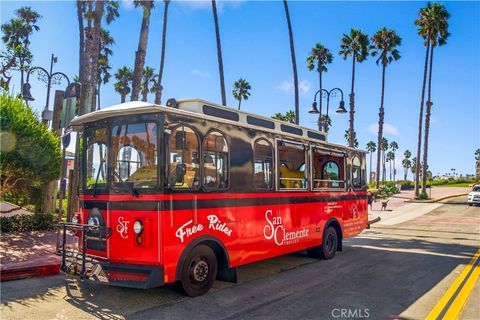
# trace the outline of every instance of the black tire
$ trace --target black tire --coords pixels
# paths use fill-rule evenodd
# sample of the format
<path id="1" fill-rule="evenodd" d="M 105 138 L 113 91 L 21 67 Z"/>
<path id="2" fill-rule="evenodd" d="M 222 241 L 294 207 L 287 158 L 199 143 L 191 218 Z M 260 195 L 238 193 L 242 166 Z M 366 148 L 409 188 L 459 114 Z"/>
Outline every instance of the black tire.
<path id="1" fill-rule="evenodd" d="M 198 245 L 190 251 L 184 263 L 182 270 L 181 283 L 181 287 L 185 294 L 189 296 L 194 297 L 202 295 L 209 291 L 213 285 L 217 275 L 217 259 L 212 249 L 205 245 Z"/>
<path id="2" fill-rule="evenodd" d="M 334 227 L 330 226 L 325 230 L 322 241 L 322 245 L 310 248 L 307 249 L 307 253 L 310 257 L 315 258 L 319 258 L 327 260 L 332 259 L 335 255 L 337 250 L 338 244 L 338 236 L 336 231 Z"/>

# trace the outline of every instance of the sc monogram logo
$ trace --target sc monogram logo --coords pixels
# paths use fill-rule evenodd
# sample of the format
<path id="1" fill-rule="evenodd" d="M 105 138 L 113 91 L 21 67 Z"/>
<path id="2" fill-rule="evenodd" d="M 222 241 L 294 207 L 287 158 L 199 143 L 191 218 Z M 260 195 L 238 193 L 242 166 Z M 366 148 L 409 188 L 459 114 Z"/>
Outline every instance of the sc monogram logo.
<path id="1" fill-rule="evenodd" d="M 125 221 L 123 217 L 119 217 L 118 219 L 118 223 L 119 223 L 116 228 L 117 232 L 119 233 L 122 238 L 127 239 L 128 237 L 128 225 L 129 221 Z"/>

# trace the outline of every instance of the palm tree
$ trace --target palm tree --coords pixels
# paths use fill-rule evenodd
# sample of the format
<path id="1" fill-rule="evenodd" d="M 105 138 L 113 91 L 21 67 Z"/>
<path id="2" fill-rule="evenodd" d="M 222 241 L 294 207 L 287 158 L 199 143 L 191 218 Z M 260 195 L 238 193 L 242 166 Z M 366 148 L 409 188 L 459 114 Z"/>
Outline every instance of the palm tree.
<path id="1" fill-rule="evenodd" d="M 408 169 L 411 167 L 411 163 L 410 159 L 411 155 L 411 153 L 408 149 L 404 151 L 404 158 L 402 162 L 402 165 L 405 170 L 404 171 L 404 180 L 407 180 Z"/>
<path id="2" fill-rule="evenodd" d="M 121 67 L 123 68 L 118 69 L 114 76 L 117 81 L 114 85 L 115 91 L 119 93 L 121 96 L 121 103 L 124 103 L 126 101 L 126 97 L 131 91 L 131 83 L 133 79 L 133 74 L 131 69 L 126 66 Z"/>
<path id="3" fill-rule="evenodd" d="M 417 165 L 417 158 L 415 157 L 413 157 L 411 161 L 411 170 L 412 174 L 414 174 L 415 176 Z"/>
<path id="4" fill-rule="evenodd" d="M 292 110 L 291 110 L 287 112 L 286 111 L 285 115 L 281 113 L 277 113 L 273 116 L 271 118 L 283 121 L 286 121 L 291 123 L 295 123 L 295 112 Z"/>
<path id="5" fill-rule="evenodd" d="M 354 146 L 354 139 L 353 134 L 355 133 L 354 128 L 354 94 L 355 72 L 355 63 L 358 62 L 360 63 L 366 60 L 368 56 L 370 47 L 369 37 L 360 30 L 354 29 L 350 29 L 350 35 L 344 34 L 341 40 L 341 49 L 338 54 L 342 56 L 345 61 L 349 56 L 352 56 L 352 79 L 351 83 L 350 104 L 350 113 L 349 126 L 350 128 L 349 133 L 353 133 L 349 137 L 349 146 L 352 147 Z"/>
<path id="6" fill-rule="evenodd" d="M 366 146 L 366 149 L 369 153 L 370 151 L 370 163 L 369 170 L 370 168 L 369 174 L 370 180 L 369 182 L 371 183 L 372 163 L 372 156 L 373 152 L 377 152 L 376 151 L 377 146 L 374 141 L 369 141 Z M 377 174 L 378 176 L 378 171 Z"/>
<path id="7" fill-rule="evenodd" d="M 98 78 L 96 94 L 97 96 L 97 110 L 99 110 L 101 105 L 100 93 L 101 85 L 108 83 L 111 77 L 110 71 L 111 69 L 111 65 L 109 59 L 110 56 L 114 54 L 110 47 L 114 44 L 114 39 L 106 29 L 100 28 L 100 49 L 98 59 Z"/>
<path id="8" fill-rule="evenodd" d="M 393 165 L 393 182 L 395 183 L 396 168 L 395 163 L 395 159 L 396 155 L 395 153 L 398 148 L 398 146 L 397 142 L 393 141 L 390 144 L 390 148 L 393 153 L 393 159 L 392 157 Z"/>
<path id="9" fill-rule="evenodd" d="M 234 87 L 232 93 L 234 99 L 238 100 L 238 110 L 240 110 L 242 100 L 248 100 L 250 94 L 249 90 L 251 89 L 249 82 L 244 79 L 241 78 L 234 83 Z"/>
<path id="10" fill-rule="evenodd" d="M 446 39 L 449 37 L 448 26 L 448 20 L 450 15 L 443 5 L 444 4 L 429 3 L 423 12 L 423 15 L 427 21 L 422 25 L 424 26 L 423 30 L 425 37 L 430 38 L 430 59 L 429 63 L 428 96 L 426 104 L 425 123 L 424 149 L 423 152 L 423 172 L 428 173 L 428 144 L 430 124 L 431 108 L 432 104 L 431 99 L 431 84 L 432 80 L 433 58 L 434 49 L 437 45 L 441 46 L 447 43 Z M 426 193 L 427 174 L 424 174 L 422 178 L 422 193 Z"/>
<path id="11" fill-rule="evenodd" d="M 386 138 L 382 137 L 382 139 L 380 143 L 380 149 L 382 156 L 382 181 L 383 185 L 385 183 L 386 169 L 385 163 L 386 161 L 386 151 L 388 150 L 389 146 L 388 140 Z M 378 158 L 377 156 L 377 160 L 378 162 Z"/>
<path id="12" fill-rule="evenodd" d="M 317 43 L 315 47 L 312 50 L 311 55 L 307 59 L 307 64 L 309 71 L 315 70 L 315 62 L 317 65 L 316 71 L 319 73 L 319 95 L 320 93 L 319 100 L 319 118 L 318 122 L 319 130 L 322 130 L 323 125 L 322 124 L 322 80 L 322 73 L 328 71 L 326 65 L 331 64 L 333 60 L 333 56 L 330 50 L 328 49 L 320 43 Z"/>
<path id="13" fill-rule="evenodd" d="M 171 0 L 164 0 L 164 12 L 163 21 L 162 42 L 161 55 L 159 72 L 158 77 L 157 84 L 155 88 L 155 104 L 161 104 L 161 99 L 163 91 L 162 81 L 164 68 L 165 54 L 166 42 L 166 38 L 168 15 L 168 9 L 170 1 Z"/>
<path id="14" fill-rule="evenodd" d="M 394 162 L 394 158 L 395 156 L 393 151 L 388 151 L 386 155 L 386 161 L 389 162 L 389 167 L 390 179 L 388 180 L 392 181 L 392 166 L 392 162 Z M 394 168 L 393 168 L 394 171 L 396 169 Z"/>
<path id="15" fill-rule="evenodd" d="M 372 50 L 372 56 L 379 56 L 376 61 L 377 65 L 381 62 L 382 68 L 382 79 L 381 100 L 379 112 L 378 133 L 378 145 L 381 145 L 383 136 L 384 112 L 384 100 L 385 78 L 385 73 L 387 65 L 394 61 L 398 60 L 400 57 L 399 51 L 395 48 L 401 44 L 401 38 L 396 34 L 394 30 L 389 30 L 384 27 L 375 33 L 371 40 L 373 44 L 371 48 Z M 380 152 L 377 155 L 377 173 L 380 169 Z M 376 187 L 379 188 L 379 177 L 377 174 Z"/>
<path id="16" fill-rule="evenodd" d="M 222 105 L 226 107 L 226 96 L 224 79 L 223 60 L 222 55 L 222 51 L 220 37 L 218 20 L 216 4 L 216 0 L 212 0 L 212 8 L 214 20 L 216 39 L 217 51 L 217 55 L 219 67 L 220 86 L 221 88 Z"/>
<path id="17" fill-rule="evenodd" d="M 146 0 L 142 1 L 138 0 L 134 0 L 135 7 L 143 7 L 143 14 L 138 47 L 135 56 L 135 61 L 133 75 L 133 81 L 131 95 L 131 101 L 137 101 L 141 90 L 141 83 L 145 62 L 146 53 L 148 44 L 148 40 L 149 26 L 151 11 L 154 7 L 154 3 L 153 0 Z"/>
<path id="18" fill-rule="evenodd" d="M 353 135 L 353 143 L 352 147 L 357 148 L 359 144 L 357 139 L 356 137 L 356 133 L 354 130 Z M 350 129 L 346 129 L 348 130 L 345 130 L 344 137 L 346 140 L 348 145 L 350 141 Z"/>
<path id="19" fill-rule="evenodd" d="M 146 102 L 148 98 L 148 93 L 155 93 L 155 89 L 157 85 L 157 83 L 155 80 L 157 76 L 154 72 L 153 68 L 147 66 L 147 67 L 144 68 L 144 71 L 142 76 L 141 87 L 142 101 Z"/>
<path id="20" fill-rule="evenodd" d="M 475 153 L 476 169 L 476 175 L 477 179 L 480 179 L 480 148 L 476 149 Z"/>
<path id="21" fill-rule="evenodd" d="M 32 62 L 33 56 L 29 48 L 30 44 L 29 38 L 33 31 L 39 31 L 40 29 L 37 23 L 42 17 L 42 16 L 27 6 L 25 6 L 15 10 L 16 18 L 11 19 L 10 21 L 2 25 L 1 29 L 3 33 L 2 40 L 6 46 L 5 56 L 2 51 L 2 58 L 6 61 L 2 61 L 1 74 L 7 78 L 5 83 L 7 86 L 11 77 L 5 76 L 5 73 L 12 67 L 18 68 L 20 72 L 20 88 L 22 88 L 24 81 L 24 74 L 27 65 Z"/>
<path id="22" fill-rule="evenodd" d="M 294 82 L 295 104 L 295 122 L 298 126 L 299 122 L 299 97 L 298 78 L 296 60 L 295 54 L 293 34 L 289 11 L 287 0 L 283 0 L 286 16 L 289 35 L 289 40 L 291 57 L 292 63 Z"/>

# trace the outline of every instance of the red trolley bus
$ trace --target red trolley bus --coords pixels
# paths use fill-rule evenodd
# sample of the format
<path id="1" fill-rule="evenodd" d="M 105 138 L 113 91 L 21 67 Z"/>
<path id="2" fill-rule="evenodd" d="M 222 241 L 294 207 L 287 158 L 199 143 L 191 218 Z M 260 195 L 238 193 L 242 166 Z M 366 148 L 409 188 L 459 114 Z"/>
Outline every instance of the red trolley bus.
<path id="1" fill-rule="evenodd" d="M 121 286 L 148 288 L 178 281 L 187 295 L 196 296 L 206 293 L 217 279 L 236 282 L 236 266 L 305 249 L 310 256 L 329 259 L 342 249 L 342 241 L 363 231 L 368 225 L 365 174 L 365 152 L 329 143 L 325 133 L 284 122 L 220 106 L 201 100 L 170 100 L 164 106 L 140 102 L 125 103 L 81 116 L 72 121 L 71 126 L 82 135 L 81 185 L 79 211 L 69 223 L 63 224 L 64 236 L 62 269 L 98 281 Z M 68 250 L 65 236 L 72 228 L 79 241 L 76 250 Z"/>

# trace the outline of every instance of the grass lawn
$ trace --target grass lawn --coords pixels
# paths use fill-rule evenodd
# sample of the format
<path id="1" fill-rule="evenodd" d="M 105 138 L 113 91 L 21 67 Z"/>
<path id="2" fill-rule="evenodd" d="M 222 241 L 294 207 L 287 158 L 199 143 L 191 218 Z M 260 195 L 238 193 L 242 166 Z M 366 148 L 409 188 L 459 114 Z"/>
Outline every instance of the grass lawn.
<path id="1" fill-rule="evenodd" d="M 472 184 L 472 183 L 465 182 L 465 183 L 446 184 L 438 185 L 433 185 L 433 187 L 470 187 L 468 186 Z"/>

